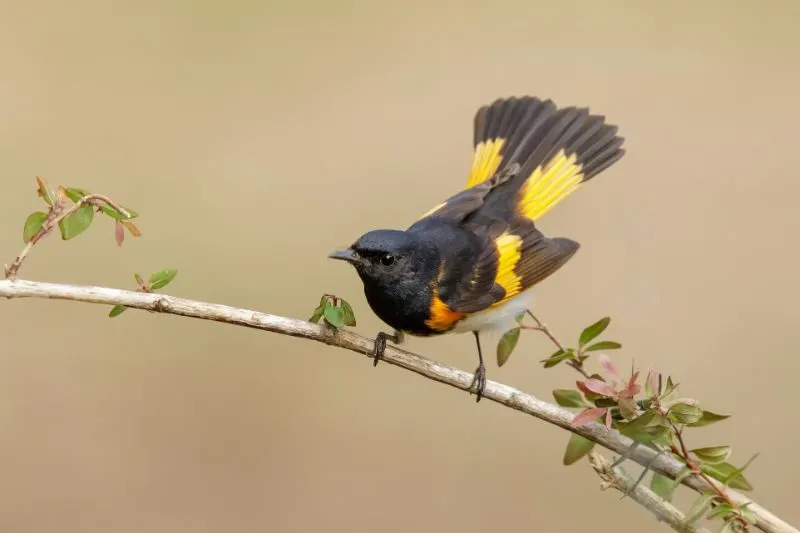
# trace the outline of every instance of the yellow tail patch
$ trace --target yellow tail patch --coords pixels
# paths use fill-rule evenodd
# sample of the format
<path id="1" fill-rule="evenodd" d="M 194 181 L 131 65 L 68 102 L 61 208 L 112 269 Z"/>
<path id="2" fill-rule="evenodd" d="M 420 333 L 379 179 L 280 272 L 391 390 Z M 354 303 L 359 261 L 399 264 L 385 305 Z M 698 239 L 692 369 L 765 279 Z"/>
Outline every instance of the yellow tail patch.
<path id="1" fill-rule="evenodd" d="M 521 258 L 521 254 L 522 238 L 516 234 L 511 234 L 506 231 L 494 240 L 498 254 L 498 264 L 495 282 L 500 285 L 505 289 L 505 297 L 500 301 L 492 305 L 495 306 L 502 304 L 504 301 L 519 293 L 522 287 L 522 281 L 519 275 L 514 270 Z"/>
<path id="2" fill-rule="evenodd" d="M 496 138 L 480 142 L 474 147 L 472 165 L 467 182 L 467 188 L 472 187 L 490 178 L 497 170 L 503 158 L 499 153 L 505 143 L 505 138 Z"/>
<path id="3" fill-rule="evenodd" d="M 519 192 L 518 210 L 521 215 L 534 221 L 538 219 L 579 187 L 583 178 L 582 165 L 576 164 L 577 154 L 566 155 L 564 150 L 561 150 L 546 163 L 537 167 L 531 174 Z"/>

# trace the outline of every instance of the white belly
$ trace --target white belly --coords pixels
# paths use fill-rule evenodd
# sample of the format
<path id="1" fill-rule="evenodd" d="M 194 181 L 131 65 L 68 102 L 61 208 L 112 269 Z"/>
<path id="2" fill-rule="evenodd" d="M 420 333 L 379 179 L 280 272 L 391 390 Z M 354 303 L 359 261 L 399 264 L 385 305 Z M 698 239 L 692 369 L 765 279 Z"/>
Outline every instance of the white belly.
<path id="1" fill-rule="evenodd" d="M 501 335 L 517 325 L 516 317 L 531 308 L 534 297 L 533 288 L 531 288 L 511 298 L 502 305 L 484 310 L 474 314 L 458 322 L 451 332 L 456 333 L 462 333 L 476 331 L 481 333 Z"/>

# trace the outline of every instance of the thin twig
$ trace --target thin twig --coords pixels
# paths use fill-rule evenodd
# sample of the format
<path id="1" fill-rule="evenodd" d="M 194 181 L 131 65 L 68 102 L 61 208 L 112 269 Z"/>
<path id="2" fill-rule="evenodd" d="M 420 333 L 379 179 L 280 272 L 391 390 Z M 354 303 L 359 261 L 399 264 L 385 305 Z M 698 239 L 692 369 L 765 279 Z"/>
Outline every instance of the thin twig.
<path id="1" fill-rule="evenodd" d="M 541 321 L 529 310 L 525 312 L 536 322 L 536 326 L 528 329 L 533 329 L 543 333 L 563 352 L 567 351 L 563 344 L 558 340 L 545 324 Z M 571 367 L 583 375 L 586 379 L 590 379 L 591 377 L 581 364 L 572 360 L 567 360 L 567 365 Z"/>
<path id="2" fill-rule="evenodd" d="M 15 279 L 20 268 L 25 259 L 33 247 L 39 240 L 52 231 L 59 222 L 72 214 L 85 205 L 95 205 L 98 201 L 107 204 L 127 218 L 131 217 L 130 213 L 105 195 L 97 194 L 90 194 L 81 198 L 69 208 L 62 211 L 62 204 L 60 203 L 53 206 L 50 210 L 47 218 L 41 227 L 28 242 L 10 266 L 5 266 L 5 275 L 7 279 Z"/>
<path id="3" fill-rule="evenodd" d="M 0 298 L 38 298 L 68 300 L 113 306 L 118 304 L 126 307 L 220 322 L 263 330 L 285 335 L 313 340 L 369 356 L 374 348 L 374 340 L 347 330 L 338 330 L 326 325 L 316 324 L 301 320 L 218 304 L 187 299 L 155 293 L 145 293 L 109 288 L 16 280 L 0 280 Z M 597 423 L 590 423 L 576 428 L 571 425 L 575 415 L 567 410 L 506 385 L 487 380 L 484 398 L 529 415 L 561 428 L 580 435 L 616 453 L 624 453 L 632 444 L 632 440 Z M 383 361 L 436 381 L 468 392 L 473 380 L 472 374 L 423 357 L 391 345 L 387 345 Z M 748 507 L 754 518 L 756 527 L 767 533 L 800 533 L 797 529 L 742 494 L 729 489 L 728 496 L 738 505 L 751 501 Z M 630 453 L 630 459 L 642 465 L 652 462 L 651 469 L 673 479 L 681 472 L 685 464 L 670 456 L 662 454 L 655 458 L 656 452 L 646 447 L 640 446 Z M 708 492 L 710 483 L 695 475 L 689 475 L 680 482 L 699 492 Z"/>
<path id="4" fill-rule="evenodd" d="M 106 204 L 127 218 L 131 218 L 131 214 L 126 210 L 118 204 L 105 195 L 97 194 L 90 194 L 80 199 L 79 203 L 83 205 L 90 203 L 94 204 L 98 201 L 102 202 Z"/>
<path id="5" fill-rule="evenodd" d="M 670 421 L 670 424 L 677 438 L 680 448 L 679 450 L 674 448 L 671 451 L 685 460 L 686 466 L 708 483 L 710 476 L 703 472 L 697 464 L 692 459 L 689 453 L 688 448 L 685 443 L 682 429 L 678 428 L 676 424 Z M 714 493 L 723 501 L 732 506 L 736 504 L 730 498 L 725 490 L 720 486 L 716 484 L 710 484 Z M 741 515 L 735 518 L 743 530 L 747 532 L 748 525 Z"/>
<path id="6" fill-rule="evenodd" d="M 658 520 L 666 523 L 676 531 L 680 533 L 710 533 L 704 528 L 686 523 L 686 516 L 670 503 L 664 500 L 651 490 L 639 483 L 620 467 L 615 467 L 601 455 L 593 451 L 588 454 L 588 461 L 603 482 L 602 489 L 614 488 L 649 510 L 656 516 Z"/>

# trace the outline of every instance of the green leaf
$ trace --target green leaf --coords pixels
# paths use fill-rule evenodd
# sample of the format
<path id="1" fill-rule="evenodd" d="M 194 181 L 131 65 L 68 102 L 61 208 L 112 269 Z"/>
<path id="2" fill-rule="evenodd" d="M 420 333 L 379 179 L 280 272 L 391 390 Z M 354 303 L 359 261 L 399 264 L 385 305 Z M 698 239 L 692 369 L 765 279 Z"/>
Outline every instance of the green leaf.
<path id="1" fill-rule="evenodd" d="M 554 366 L 568 359 L 574 359 L 574 351 L 571 349 L 566 350 L 566 351 L 559 349 L 547 359 L 540 361 L 544 363 L 544 368 L 549 368 Z"/>
<path id="2" fill-rule="evenodd" d="M 722 415 L 707 411 L 704 410 L 700 419 L 693 423 L 687 425 L 691 427 L 700 427 L 707 426 L 712 424 L 726 419 L 732 415 Z"/>
<path id="3" fill-rule="evenodd" d="M 664 477 L 668 480 L 670 484 L 669 489 L 669 494 L 672 495 L 684 479 L 685 479 L 693 474 L 692 469 L 687 466 L 685 466 L 679 470 L 677 475 L 674 480 Z M 658 495 L 668 501 L 672 501 L 664 497 L 664 496 L 660 494 Z M 660 474 L 653 473 L 654 476 Z"/>
<path id="4" fill-rule="evenodd" d="M 638 442 L 645 443 L 658 439 L 662 439 L 670 434 L 670 429 L 664 417 L 655 411 L 647 411 L 628 423 L 620 423 L 620 432 Z"/>
<path id="5" fill-rule="evenodd" d="M 94 212 L 92 205 L 84 205 L 77 209 L 77 211 L 58 222 L 63 240 L 69 240 L 81 234 L 89 227 L 93 220 Z"/>
<path id="6" fill-rule="evenodd" d="M 314 310 L 312 315 L 309 319 L 309 322 L 316 323 L 322 318 L 324 311 L 324 305 L 320 305 Z"/>
<path id="7" fill-rule="evenodd" d="M 656 412 L 651 410 L 643 413 L 625 425 L 625 430 L 636 430 L 651 426 L 656 426 L 663 425 L 663 416 Z"/>
<path id="8" fill-rule="evenodd" d="M 137 217 L 138 213 L 131 209 L 125 206 L 119 205 L 124 209 L 132 216 L 126 217 L 121 213 L 114 208 L 104 203 L 99 204 L 101 210 L 106 214 L 113 218 L 121 221 L 130 220 Z"/>
<path id="9" fill-rule="evenodd" d="M 563 464 L 568 466 L 575 463 L 591 451 L 596 443 L 579 435 L 572 432 L 566 448 L 563 459 Z"/>
<path id="10" fill-rule="evenodd" d="M 726 445 L 719 446 L 706 447 L 689 450 L 696 455 L 700 461 L 706 464 L 717 464 L 725 462 L 731 454 L 731 447 Z"/>
<path id="11" fill-rule="evenodd" d="M 349 303 L 342 299 L 340 299 L 341 305 L 343 324 L 346 326 L 356 326 L 356 321 L 354 313 L 352 308 Z"/>
<path id="12" fill-rule="evenodd" d="M 141 276 L 137 273 L 136 274 L 135 272 L 134 277 L 138 285 L 143 286 L 144 284 L 144 282 Z"/>
<path id="13" fill-rule="evenodd" d="M 678 385 L 673 383 L 671 376 L 668 376 L 666 385 L 663 392 L 662 397 L 662 401 L 666 401 L 667 397 L 674 393 Z"/>
<path id="14" fill-rule="evenodd" d="M 752 502 L 746 502 L 738 507 L 738 511 L 741 516 L 750 523 L 753 524 L 755 523 L 757 519 L 755 515 L 749 508 Z"/>
<path id="15" fill-rule="evenodd" d="M 69 199 L 76 203 L 78 203 L 82 198 L 91 194 L 91 193 L 83 189 L 75 188 L 66 188 L 65 191 Z"/>
<path id="16" fill-rule="evenodd" d="M 723 481 L 724 484 L 733 487 L 735 487 L 733 483 L 738 480 L 743 480 L 746 482 L 741 474 L 747 469 L 754 460 L 758 457 L 759 453 L 756 453 L 748 459 L 743 466 L 738 468 L 734 468 L 732 472 L 726 476 L 726 477 Z M 751 490 L 749 489 L 742 489 L 745 490 Z"/>
<path id="17" fill-rule="evenodd" d="M 698 421 L 702 416 L 703 411 L 699 407 L 684 403 L 677 403 L 670 408 L 668 414 L 669 418 L 674 422 L 680 424 L 690 424 Z"/>
<path id="18" fill-rule="evenodd" d="M 650 489 L 665 501 L 670 502 L 672 501 L 673 495 L 676 487 L 673 480 L 654 471 L 652 478 L 651 477 Z"/>
<path id="19" fill-rule="evenodd" d="M 712 520 L 717 518 L 730 516 L 735 513 L 735 508 L 728 503 L 722 502 L 708 512 L 706 516 L 707 520 Z"/>
<path id="20" fill-rule="evenodd" d="M 700 495 L 686 515 L 686 524 L 692 524 L 701 518 L 702 516 L 711 505 L 716 495 L 709 493 Z"/>
<path id="21" fill-rule="evenodd" d="M 124 312 L 127 308 L 126 306 L 119 304 L 113 307 L 109 313 L 108 317 L 113 318 L 119 315 Z"/>
<path id="22" fill-rule="evenodd" d="M 610 322 L 610 317 L 605 317 L 585 328 L 580 335 L 579 344 L 582 347 L 587 344 L 602 333 L 608 326 Z"/>
<path id="23" fill-rule="evenodd" d="M 177 273 L 177 269 L 173 268 L 166 268 L 155 273 L 150 276 L 149 281 L 150 289 L 153 290 L 162 288 L 168 284 L 176 277 Z"/>
<path id="24" fill-rule="evenodd" d="M 46 220 L 48 215 L 43 212 L 38 211 L 30 214 L 27 218 L 24 225 L 23 234 L 23 241 L 27 243 L 36 235 L 43 226 Z"/>
<path id="25" fill-rule="evenodd" d="M 503 366 L 511 355 L 517 344 L 520 333 L 520 328 L 518 327 L 508 331 L 503 335 L 498 343 L 496 351 L 497 363 L 499 367 Z"/>
<path id="26" fill-rule="evenodd" d="M 582 396 L 579 391 L 566 389 L 557 389 L 553 391 L 553 395 L 558 405 L 565 407 L 585 407 L 586 405 L 583 400 Z"/>
<path id="27" fill-rule="evenodd" d="M 325 320 L 332 326 L 338 328 L 342 327 L 343 321 L 343 315 L 342 311 L 340 307 L 334 307 L 329 300 L 325 306 L 323 313 Z"/>
<path id="28" fill-rule="evenodd" d="M 314 310 L 312 315 L 309 319 L 310 322 L 316 323 L 322 318 L 324 311 L 329 295 L 325 294 L 320 298 L 318 306 Z"/>
<path id="29" fill-rule="evenodd" d="M 631 398 L 620 398 L 617 403 L 620 413 L 624 418 L 628 420 L 632 420 L 636 418 L 637 414 L 637 405 L 636 401 Z"/>
<path id="30" fill-rule="evenodd" d="M 716 464 L 704 464 L 700 465 L 701 470 L 708 475 L 721 482 L 726 483 L 732 488 L 747 491 L 754 489 L 749 481 L 742 475 L 740 471 L 731 464 L 727 462 Z"/>
<path id="31" fill-rule="evenodd" d="M 619 349 L 623 346 L 620 343 L 612 341 L 600 341 L 596 343 L 583 349 L 584 352 L 587 352 L 603 350 L 612 350 Z"/>

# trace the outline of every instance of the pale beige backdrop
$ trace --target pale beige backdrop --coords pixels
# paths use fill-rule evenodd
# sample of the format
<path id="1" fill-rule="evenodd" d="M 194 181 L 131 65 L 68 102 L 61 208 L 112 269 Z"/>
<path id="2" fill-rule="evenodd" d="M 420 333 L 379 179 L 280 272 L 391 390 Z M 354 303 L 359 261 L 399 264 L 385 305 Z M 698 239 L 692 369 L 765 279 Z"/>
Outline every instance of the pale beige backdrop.
<path id="1" fill-rule="evenodd" d="M 798 2 L 635 3 L 502 1 L 482 2 L 15 2 L 3 0 L 0 12 L 0 145 L 0 251 L 7 262 L 21 249 L 22 221 L 41 205 L 34 195 L 34 177 L 105 193 L 139 210 L 144 237 L 117 249 L 107 219 L 70 244 L 51 238 L 34 251 L 22 272 L 24 278 L 133 287 L 133 275 L 172 266 L 180 272 L 169 293 L 306 318 L 323 292 L 335 292 L 353 301 L 363 334 L 373 335 L 382 326 L 369 311 L 353 270 L 325 256 L 373 227 L 402 227 L 463 186 L 469 162 L 473 111 L 498 96 L 529 93 L 606 113 L 628 139 L 626 157 L 545 217 L 543 231 L 576 239 L 584 246 L 571 263 L 541 286 L 536 311 L 565 339 L 605 313 L 614 317 L 608 336 L 624 343 L 620 364 L 655 365 L 679 377 L 685 393 L 735 417 L 696 436 L 695 444 L 733 443 L 736 463 L 762 452 L 749 474 L 759 501 L 798 526 L 797 376 L 800 369 L 797 265 L 800 93 Z M 14 533 L 418 531 L 665 531 L 643 509 L 601 490 L 586 463 L 566 469 L 560 463 L 567 434 L 541 422 L 391 367 L 318 344 L 224 325 L 132 312 L 110 321 L 105 307 L 39 300 L 0 303 L 0 530 Z M 546 340 L 527 334 L 507 366 L 489 365 L 489 376 L 548 399 L 550 389 L 575 383 L 567 368 L 544 371 L 537 361 L 552 351 Z M 472 371 L 475 364 L 472 337 L 409 340 L 409 348 Z"/>

